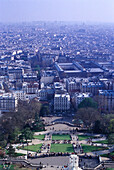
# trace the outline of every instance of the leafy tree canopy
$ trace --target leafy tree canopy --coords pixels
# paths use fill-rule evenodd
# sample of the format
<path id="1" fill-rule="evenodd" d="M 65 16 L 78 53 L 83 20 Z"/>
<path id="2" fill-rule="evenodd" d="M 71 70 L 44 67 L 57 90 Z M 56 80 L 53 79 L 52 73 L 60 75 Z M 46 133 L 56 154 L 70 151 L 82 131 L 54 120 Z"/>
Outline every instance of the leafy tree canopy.
<path id="1" fill-rule="evenodd" d="M 108 138 L 108 143 L 113 144 L 114 144 L 114 133 L 113 133 L 109 135 Z"/>
<path id="2" fill-rule="evenodd" d="M 101 117 L 99 113 L 96 109 L 91 108 L 87 107 L 89 108 L 82 108 L 78 109 L 77 114 L 76 112 L 75 119 L 78 120 L 82 120 L 86 126 L 89 126 L 97 120 L 100 120 L 100 116 Z"/>
<path id="3" fill-rule="evenodd" d="M 98 107 L 96 102 L 91 98 L 87 98 L 85 99 L 79 104 L 78 108 L 85 108 L 89 107 L 97 109 L 97 107 Z"/>

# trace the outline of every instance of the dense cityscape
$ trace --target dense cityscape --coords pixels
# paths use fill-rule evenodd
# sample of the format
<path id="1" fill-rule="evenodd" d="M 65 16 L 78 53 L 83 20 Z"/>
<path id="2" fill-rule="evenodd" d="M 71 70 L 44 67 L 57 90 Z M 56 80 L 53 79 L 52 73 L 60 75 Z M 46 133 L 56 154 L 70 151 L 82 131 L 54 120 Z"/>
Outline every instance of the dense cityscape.
<path id="1" fill-rule="evenodd" d="M 114 80 L 114 24 L 90 24 L 70 22 L 30 22 L 32 23 L 8 24 L 0 23 L 0 150 L 1 164 L 4 168 L 11 166 L 11 161 L 16 166 L 20 166 L 20 169 L 44 169 L 48 170 L 59 169 L 70 170 L 74 167 L 76 170 L 81 169 L 104 169 L 108 170 L 114 167 Z M 20 161 L 21 165 L 17 162 Z"/>

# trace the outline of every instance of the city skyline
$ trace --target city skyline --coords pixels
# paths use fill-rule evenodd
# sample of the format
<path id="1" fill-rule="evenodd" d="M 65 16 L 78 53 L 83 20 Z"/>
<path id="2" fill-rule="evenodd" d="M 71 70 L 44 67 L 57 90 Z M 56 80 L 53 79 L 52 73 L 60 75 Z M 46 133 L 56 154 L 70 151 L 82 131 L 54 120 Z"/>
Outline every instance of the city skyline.
<path id="1" fill-rule="evenodd" d="M 66 21 L 85 22 L 89 22 L 108 23 L 114 23 L 114 1 L 112 0 L 93 0 L 95 1 L 87 0 L 53 0 L 22 0 L 0 0 L 0 22 L 23 22 L 42 21 Z"/>

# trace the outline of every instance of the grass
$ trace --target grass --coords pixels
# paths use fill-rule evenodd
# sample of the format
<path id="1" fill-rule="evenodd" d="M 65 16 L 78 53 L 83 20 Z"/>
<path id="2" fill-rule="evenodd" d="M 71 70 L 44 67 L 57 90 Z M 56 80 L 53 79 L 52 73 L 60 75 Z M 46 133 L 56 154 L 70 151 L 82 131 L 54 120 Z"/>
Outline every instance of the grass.
<path id="1" fill-rule="evenodd" d="M 100 141 L 96 141 L 92 143 L 98 143 L 105 144 L 109 144 L 108 141 L 109 140 L 104 140 Z"/>
<path id="2" fill-rule="evenodd" d="M 114 170 L 114 168 L 106 168 L 106 170 Z"/>
<path id="3" fill-rule="evenodd" d="M 28 151 L 38 152 L 36 151 L 41 150 L 42 144 L 38 144 L 36 145 L 30 145 L 27 147 L 26 145 L 23 149 L 22 147 L 23 150 L 27 150 L 28 147 Z"/>
<path id="4" fill-rule="evenodd" d="M 50 152 L 55 152 L 55 153 L 59 152 L 63 152 L 63 153 L 67 152 L 71 153 L 74 152 L 72 144 L 51 144 L 51 148 Z"/>
<path id="5" fill-rule="evenodd" d="M 93 136 L 82 135 L 78 135 L 78 137 L 79 141 L 88 139 L 89 138 L 96 138 Z"/>
<path id="6" fill-rule="evenodd" d="M 45 136 L 44 134 L 42 135 L 34 135 L 33 138 L 35 139 L 44 140 Z"/>
<path id="7" fill-rule="evenodd" d="M 31 170 L 31 168 L 20 168 L 19 166 L 15 165 L 11 165 L 9 169 L 7 170 L 21 170 L 19 169 L 24 170 Z M 0 170 L 3 170 L 3 165 L 0 165 Z M 33 170 L 35 170 L 34 168 Z"/>
<path id="8" fill-rule="evenodd" d="M 52 140 L 71 140 L 71 139 L 70 135 L 62 134 L 63 135 L 57 134 L 53 134 L 52 136 Z"/>
<path id="9" fill-rule="evenodd" d="M 108 154 L 99 155 L 102 157 L 108 157 L 109 159 L 110 156 L 114 156 L 114 151 Z"/>
<path id="10" fill-rule="evenodd" d="M 23 156 L 27 155 L 25 154 L 19 153 L 15 153 L 14 157 Z"/>
<path id="11" fill-rule="evenodd" d="M 106 147 L 94 146 L 82 144 L 82 148 L 84 153 L 90 152 L 104 150 L 109 148 Z"/>
<path id="12" fill-rule="evenodd" d="M 9 170 L 14 170 L 14 165 L 11 165 L 10 168 L 7 169 Z M 0 164 L 0 170 L 3 170 L 4 169 L 2 164 L 1 166 Z M 5 166 L 8 167 L 7 165 Z"/>

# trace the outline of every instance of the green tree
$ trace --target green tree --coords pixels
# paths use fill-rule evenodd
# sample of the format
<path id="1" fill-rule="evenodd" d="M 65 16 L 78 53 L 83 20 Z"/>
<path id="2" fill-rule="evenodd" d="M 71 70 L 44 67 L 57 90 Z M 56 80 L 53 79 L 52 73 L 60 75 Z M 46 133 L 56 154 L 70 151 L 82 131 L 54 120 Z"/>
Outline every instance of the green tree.
<path id="1" fill-rule="evenodd" d="M 97 109 L 97 103 L 91 98 L 86 98 L 79 104 L 78 108 L 86 108 L 90 107 L 96 109 Z"/>
<path id="2" fill-rule="evenodd" d="M 110 133 L 114 133 L 114 119 L 111 119 L 109 123 L 109 127 L 108 128 Z"/>
<path id="3" fill-rule="evenodd" d="M 40 119 L 37 113 L 36 112 L 34 121 L 32 125 L 32 130 L 35 131 L 44 130 L 44 125 L 42 121 Z"/>
<path id="4" fill-rule="evenodd" d="M 9 144 L 10 143 L 14 143 L 18 141 L 18 136 L 20 132 L 18 127 L 16 127 L 13 132 L 9 134 L 8 139 Z"/>
<path id="5" fill-rule="evenodd" d="M 11 144 L 8 149 L 8 155 L 10 156 L 14 156 L 15 154 L 15 150 Z"/>
<path id="6" fill-rule="evenodd" d="M 40 112 L 40 116 L 49 115 L 50 112 L 49 107 L 48 105 L 43 105 L 41 108 Z"/>
<path id="7" fill-rule="evenodd" d="M 33 138 L 33 133 L 30 128 L 26 127 L 28 128 L 23 129 L 22 134 L 27 143 L 28 143 L 28 140 L 32 140 Z"/>
<path id="8" fill-rule="evenodd" d="M 24 137 L 22 133 L 20 136 L 19 134 L 19 139 L 20 143 L 23 143 L 24 141 Z"/>
<path id="9" fill-rule="evenodd" d="M 109 135 L 108 138 L 108 143 L 110 144 L 114 144 L 114 133 L 113 133 Z"/>
<path id="10" fill-rule="evenodd" d="M 20 131 L 22 131 L 24 127 L 26 127 L 27 124 L 30 125 L 29 127 L 31 127 L 32 124 L 34 120 L 35 113 L 37 112 L 39 118 L 40 108 L 41 110 L 41 105 L 38 101 L 34 100 L 33 100 L 29 102 L 29 103 L 25 101 L 19 101 L 17 109 L 17 112 L 10 112 L 6 114 L 5 114 L 1 117 L 0 118 L 0 144 L 1 146 L 5 145 L 5 143 L 6 141 L 10 143 L 16 142 L 18 139 Z M 40 123 L 40 118 L 39 121 Z"/>

